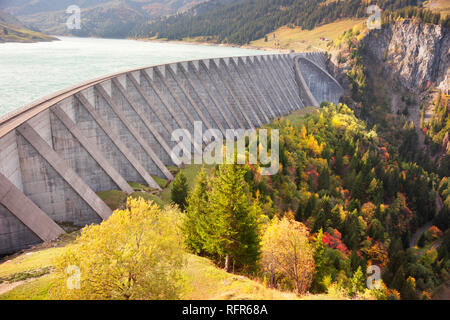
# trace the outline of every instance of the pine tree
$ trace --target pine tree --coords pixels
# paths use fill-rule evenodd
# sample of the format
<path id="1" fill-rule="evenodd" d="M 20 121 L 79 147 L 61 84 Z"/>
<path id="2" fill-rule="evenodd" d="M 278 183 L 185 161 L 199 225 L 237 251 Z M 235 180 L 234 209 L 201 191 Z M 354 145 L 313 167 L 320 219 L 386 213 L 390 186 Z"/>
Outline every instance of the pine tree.
<path id="1" fill-rule="evenodd" d="M 185 235 L 185 243 L 194 253 L 199 254 L 204 253 L 205 239 L 209 231 L 208 215 L 209 193 L 208 178 L 204 167 L 202 167 L 200 172 L 196 179 L 195 187 L 189 195 L 187 199 L 186 214 L 183 227 L 183 231 Z"/>
<path id="2" fill-rule="evenodd" d="M 330 187 L 330 175 L 327 167 L 323 167 L 321 171 L 320 172 L 318 179 L 318 190 L 328 190 Z"/>
<path id="3" fill-rule="evenodd" d="M 319 213 L 318 213 L 312 229 L 313 232 L 317 232 L 319 230 L 327 227 L 326 222 L 326 215 L 324 210 L 322 209 L 320 209 Z"/>
<path id="4" fill-rule="evenodd" d="M 363 172 L 359 172 L 356 178 L 352 187 L 352 194 L 355 199 L 362 199 L 364 194 L 364 179 L 362 173 Z"/>
<path id="5" fill-rule="evenodd" d="M 300 222 L 303 221 L 303 207 L 301 203 L 298 206 L 295 216 L 295 220 Z"/>
<path id="6" fill-rule="evenodd" d="M 311 197 L 309 198 L 305 208 L 303 212 L 303 219 L 305 220 L 309 218 L 310 216 L 314 216 L 315 212 L 316 204 L 316 199 L 315 195 L 311 195 Z"/>
<path id="7" fill-rule="evenodd" d="M 258 234 L 257 214 L 260 214 L 252 201 L 252 197 L 248 190 L 248 186 L 244 179 L 245 171 L 239 165 L 221 165 L 217 176 L 212 183 L 212 188 L 209 200 L 209 220 L 211 233 L 209 233 L 205 243 L 205 250 L 219 261 L 225 259 L 225 268 L 228 272 L 231 266 L 243 269 L 249 271 L 255 269 L 260 252 L 260 240 Z"/>
<path id="8" fill-rule="evenodd" d="M 314 254 L 315 266 L 316 264 L 314 279 L 312 285 L 312 289 L 316 292 L 324 292 L 326 289 L 323 284 L 323 279 L 326 274 L 326 265 L 327 259 L 325 255 L 325 246 L 322 240 L 323 238 L 323 229 L 320 229 L 317 234 L 316 239 L 314 245 Z"/>
<path id="9" fill-rule="evenodd" d="M 180 207 L 181 210 L 185 210 L 186 204 L 186 200 L 188 193 L 188 187 L 187 180 L 185 176 L 182 171 L 180 171 L 175 178 L 173 182 L 172 190 L 171 191 L 171 200 Z"/>

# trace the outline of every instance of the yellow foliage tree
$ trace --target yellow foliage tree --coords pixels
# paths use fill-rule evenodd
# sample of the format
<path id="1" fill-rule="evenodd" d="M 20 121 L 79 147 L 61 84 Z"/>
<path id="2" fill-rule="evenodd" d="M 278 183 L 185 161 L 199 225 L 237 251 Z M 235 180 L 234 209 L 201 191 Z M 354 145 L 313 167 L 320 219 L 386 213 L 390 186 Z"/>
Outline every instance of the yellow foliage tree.
<path id="1" fill-rule="evenodd" d="M 289 282 L 298 294 L 304 294 L 309 288 L 312 282 L 315 268 L 313 249 L 308 240 L 308 232 L 306 228 L 303 224 L 285 216 L 281 220 L 276 217 L 274 217 L 265 232 L 262 241 L 262 265 L 264 272 L 270 276 L 272 280 L 272 285 L 275 284 L 275 279 L 280 276 Z"/>
<path id="2" fill-rule="evenodd" d="M 56 299 L 112 299 L 116 300 L 141 299 L 178 299 L 184 287 L 184 279 L 182 271 L 185 262 L 183 247 L 183 241 L 180 231 L 181 215 L 175 207 L 166 207 L 163 211 L 153 201 L 147 202 L 140 197 L 139 199 L 128 199 L 126 209 L 114 211 L 110 218 L 98 225 L 92 225 L 85 227 L 74 243 L 66 248 L 63 254 L 56 259 L 54 272 L 56 279 L 55 284 L 51 291 L 52 297 Z"/>
<path id="3" fill-rule="evenodd" d="M 319 145 L 319 144 L 312 134 L 307 136 L 305 148 L 311 151 L 313 155 L 320 155 L 322 152 L 323 148 L 323 144 Z"/>
<path id="4" fill-rule="evenodd" d="M 367 253 L 369 257 L 369 262 L 372 264 L 377 265 L 382 269 L 384 269 L 389 261 L 389 257 L 387 248 L 380 242 L 375 242 L 375 244 L 368 249 Z"/>

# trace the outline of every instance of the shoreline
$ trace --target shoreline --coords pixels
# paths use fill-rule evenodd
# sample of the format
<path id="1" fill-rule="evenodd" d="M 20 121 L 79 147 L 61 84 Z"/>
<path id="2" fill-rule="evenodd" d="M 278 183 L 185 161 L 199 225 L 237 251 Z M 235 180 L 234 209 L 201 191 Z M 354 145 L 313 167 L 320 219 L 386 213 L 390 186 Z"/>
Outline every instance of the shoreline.
<path id="1" fill-rule="evenodd" d="M 218 47 L 227 47 L 245 49 L 255 50 L 268 51 L 274 51 L 282 53 L 291 53 L 294 51 L 290 49 L 269 48 L 267 47 L 262 47 L 247 45 L 228 44 L 222 43 L 217 43 L 205 41 L 197 41 L 175 40 L 154 39 L 144 38 L 127 38 L 128 40 L 132 40 L 146 42 L 165 43 L 169 43 L 189 45 L 215 46 Z"/>

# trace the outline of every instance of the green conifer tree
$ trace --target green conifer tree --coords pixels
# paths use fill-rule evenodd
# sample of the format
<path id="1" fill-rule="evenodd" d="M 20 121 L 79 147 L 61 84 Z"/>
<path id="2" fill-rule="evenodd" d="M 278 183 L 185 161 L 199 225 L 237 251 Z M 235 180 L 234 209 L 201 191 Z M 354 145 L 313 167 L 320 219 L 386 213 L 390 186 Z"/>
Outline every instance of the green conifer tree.
<path id="1" fill-rule="evenodd" d="M 188 193 L 188 187 L 187 180 L 185 176 L 181 170 L 176 176 L 173 182 L 172 190 L 171 191 L 171 200 L 180 207 L 180 209 L 184 211 L 186 206 L 186 200 Z"/>
<path id="2" fill-rule="evenodd" d="M 320 229 L 316 236 L 316 240 L 314 244 L 314 254 L 315 266 L 316 264 L 314 279 L 311 287 L 314 292 L 324 292 L 326 289 L 323 283 L 323 280 L 326 275 L 326 267 L 327 259 L 325 255 L 325 246 L 322 240 L 323 238 L 323 229 Z"/>
<path id="3" fill-rule="evenodd" d="M 329 171 L 327 167 L 323 167 L 321 171 L 320 172 L 318 179 L 318 190 L 328 190 L 330 187 L 330 176 Z"/>
<path id="4" fill-rule="evenodd" d="M 192 190 L 187 198 L 186 214 L 183 226 L 183 231 L 185 235 L 185 243 L 194 253 L 199 254 L 204 253 L 205 240 L 209 231 L 208 215 L 209 195 L 208 177 L 203 166 L 200 172 L 196 179 L 196 182 L 193 190 Z"/>
<path id="5" fill-rule="evenodd" d="M 244 179 L 245 170 L 238 165 L 221 165 L 217 176 L 212 183 L 212 188 L 209 200 L 209 220 L 211 233 L 209 233 L 205 243 L 205 247 L 206 251 L 219 260 L 225 259 L 225 268 L 228 272 L 232 266 L 248 271 L 254 270 L 260 253 L 260 241 L 258 233 L 258 211 L 252 202 L 252 197 L 248 190 L 248 186 Z"/>

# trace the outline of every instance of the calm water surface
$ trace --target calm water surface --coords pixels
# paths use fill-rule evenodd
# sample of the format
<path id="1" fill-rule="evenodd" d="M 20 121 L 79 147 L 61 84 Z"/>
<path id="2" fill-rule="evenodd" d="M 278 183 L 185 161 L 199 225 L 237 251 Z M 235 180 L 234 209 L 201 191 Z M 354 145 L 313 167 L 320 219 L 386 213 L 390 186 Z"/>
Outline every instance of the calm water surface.
<path id="1" fill-rule="evenodd" d="M 59 37 L 62 41 L 31 43 L 6 43 L 0 44 L 0 117 L 6 113 L 28 104 L 37 99 L 60 90 L 94 78 L 129 69 L 184 60 L 231 56 L 237 56 L 261 54 L 268 53 L 263 51 L 226 47 L 166 43 L 146 42 L 127 40 Z"/>

